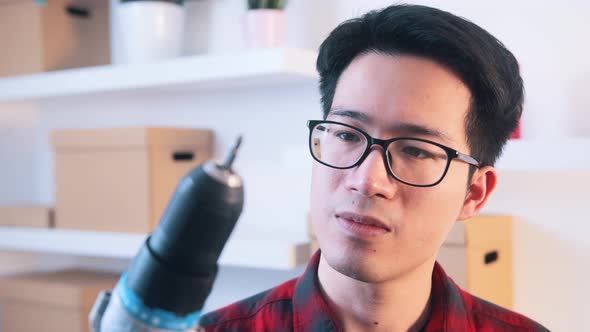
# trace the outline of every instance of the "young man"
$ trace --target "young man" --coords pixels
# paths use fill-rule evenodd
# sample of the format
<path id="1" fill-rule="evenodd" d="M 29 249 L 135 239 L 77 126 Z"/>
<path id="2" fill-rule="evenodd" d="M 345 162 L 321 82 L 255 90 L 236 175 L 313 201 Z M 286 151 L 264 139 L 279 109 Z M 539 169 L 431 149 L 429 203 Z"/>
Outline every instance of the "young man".
<path id="1" fill-rule="evenodd" d="M 201 321 L 202 328 L 207 331 L 545 331 L 544 327 L 522 316 L 474 297 L 459 288 L 435 261 L 438 250 L 455 222 L 469 219 L 483 207 L 496 185 L 497 175 L 493 165 L 522 113 L 523 87 L 516 59 L 499 41 L 475 24 L 443 11 L 422 6 L 395 5 L 343 23 L 334 30 L 321 46 L 317 64 L 325 120 L 308 122 L 310 151 L 315 160 L 312 171 L 311 216 L 321 250 L 312 258 L 306 271 L 302 276 L 277 287 L 204 316 Z"/>

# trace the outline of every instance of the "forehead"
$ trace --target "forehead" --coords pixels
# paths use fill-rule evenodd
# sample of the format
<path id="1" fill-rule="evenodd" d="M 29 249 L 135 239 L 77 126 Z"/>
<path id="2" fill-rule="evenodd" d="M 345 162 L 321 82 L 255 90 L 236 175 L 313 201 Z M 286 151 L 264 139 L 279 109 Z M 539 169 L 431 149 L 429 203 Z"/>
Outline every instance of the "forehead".
<path id="1" fill-rule="evenodd" d="M 469 90 L 453 72 L 431 60 L 415 56 L 404 55 L 394 56 L 370 52 L 355 58 L 341 75 L 336 88 L 330 114 L 342 114 L 334 111 L 350 111 L 362 113 L 364 119 L 354 119 L 358 123 L 368 126 L 373 130 L 384 134 L 391 132 L 390 128 L 399 128 L 405 125 L 429 128 L 442 133 L 446 140 L 458 147 L 466 146 L 465 129 L 465 117 L 469 109 L 471 96 Z M 335 116 L 342 119 L 342 115 Z"/>

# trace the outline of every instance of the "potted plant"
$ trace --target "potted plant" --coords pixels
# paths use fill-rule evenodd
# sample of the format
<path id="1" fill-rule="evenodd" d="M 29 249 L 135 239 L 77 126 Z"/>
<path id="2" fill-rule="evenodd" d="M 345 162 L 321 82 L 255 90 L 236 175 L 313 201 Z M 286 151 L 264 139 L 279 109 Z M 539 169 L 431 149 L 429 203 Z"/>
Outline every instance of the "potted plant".
<path id="1" fill-rule="evenodd" d="M 185 22 L 185 15 L 184 0 L 119 0 L 115 8 L 114 17 L 113 33 L 111 33 L 112 44 L 112 63 L 134 63 L 155 61 L 179 56 L 182 51 Z"/>
<path id="2" fill-rule="evenodd" d="M 246 45 L 250 48 L 264 48 L 277 47 L 282 45 L 284 37 L 286 21 L 284 10 L 288 0 L 248 0 L 248 10 L 245 17 L 244 32 L 245 30 Z"/>

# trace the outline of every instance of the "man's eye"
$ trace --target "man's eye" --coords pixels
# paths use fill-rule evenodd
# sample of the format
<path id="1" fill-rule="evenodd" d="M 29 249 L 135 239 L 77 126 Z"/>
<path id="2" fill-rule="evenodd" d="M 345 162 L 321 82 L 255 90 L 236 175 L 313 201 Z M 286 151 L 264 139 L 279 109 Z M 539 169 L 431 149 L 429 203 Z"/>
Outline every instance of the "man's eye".
<path id="1" fill-rule="evenodd" d="M 408 146 L 403 148 L 403 153 L 412 157 L 420 159 L 433 158 L 433 154 L 432 154 L 427 151 L 418 148 L 416 147 Z"/>
<path id="2" fill-rule="evenodd" d="M 355 143 L 360 141 L 360 138 L 355 134 L 350 132 L 342 131 L 337 133 L 336 132 L 335 136 L 346 142 Z"/>

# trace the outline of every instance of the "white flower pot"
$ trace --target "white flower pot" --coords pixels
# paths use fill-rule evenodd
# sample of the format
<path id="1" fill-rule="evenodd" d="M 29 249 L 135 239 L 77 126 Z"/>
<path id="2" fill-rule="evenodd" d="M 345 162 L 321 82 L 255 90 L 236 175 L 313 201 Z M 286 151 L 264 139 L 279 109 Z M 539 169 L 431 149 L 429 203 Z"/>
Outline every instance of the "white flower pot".
<path id="1" fill-rule="evenodd" d="M 111 34 L 112 43 L 111 48 L 111 61 L 116 64 L 139 63 L 151 62 L 180 56 L 182 52 L 185 18 L 185 10 L 183 6 L 174 3 L 159 1 L 134 1 L 118 3 L 115 8 L 113 30 Z"/>
<path id="2" fill-rule="evenodd" d="M 273 9 L 256 9 L 254 10 L 248 10 L 245 15 L 244 26 L 245 39 L 247 47 L 253 49 L 278 47 L 283 46 L 286 22 L 286 17 L 283 10 Z"/>

